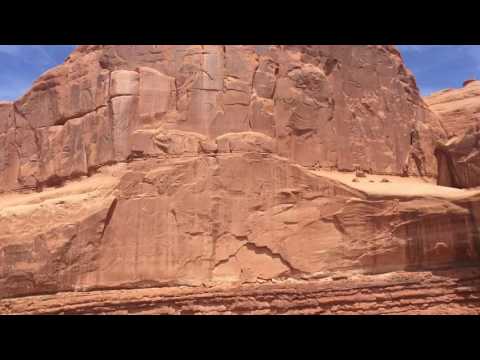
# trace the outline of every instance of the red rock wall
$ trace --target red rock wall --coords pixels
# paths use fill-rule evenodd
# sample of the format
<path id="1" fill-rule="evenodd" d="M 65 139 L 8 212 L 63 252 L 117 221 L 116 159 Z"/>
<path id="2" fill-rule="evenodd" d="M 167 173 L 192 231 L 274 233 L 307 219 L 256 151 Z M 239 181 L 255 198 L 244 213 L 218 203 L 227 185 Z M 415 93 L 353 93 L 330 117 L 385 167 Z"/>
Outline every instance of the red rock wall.
<path id="1" fill-rule="evenodd" d="M 307 279 L 356 273 L 374 274 L 408 270 L 432 269 L 478 262 L 479 248 L 477 198 L 453 201 L 430 198 L 379 200 L 369 200 L 364 194 L 338 182 L 318 176 L 304 168 L 271 154 L 247 152 L 243 153 L 219 153 L 214 156 L 174 157 L 136 160 L 120 167 L 112 179 L 116 181 L 99 192 L 98 174 L 89 179 L 58 190 L 51 190 L 15 204 L 6 205 L 0 212 L 0 296 L 5 297 L 63 291 L 115 289 L 171 286 L 238 285 L 283 279 Z"/>
<path id="2" fill-rule="evenodd" d="M 414 79 L 403 64 L 399 53 L 391 46 L 80 46 L 64 64 L 44 74 L 27 94 L 14 103 L 0 103 L 0 175 L 2 191 L 21 190 L 27 194 L 3 194 L 0 200 L 0 299 L 0 312 L 30 313 L 142 311 L 143 306 L 156 313 L 204 312 L 249 313 L 295 312 L 308 313 L 417 311 L 426 302 L 438 310 L 449 300 L 462 302 L 453 290 L 440 302 L 430 294 L 457 287 L 462 280 L 437 279 L 445 285 L 420 286 L 421 278 L 412 283 L 414 293 L 430 300 L 405 304 L 409 290 L 395 276 L 406 271 L 437 270 L 446 267 L 477 266 L 480 250 L 478 196 L 460 198 L 384 196 L 360 191 L 309 169 L 312 165 L 349 171 L 357 167 L 376 173 L 433 175 L 437 167 L 434 155 L 435 142 L 445 137 L 438 117 L 429 110 L 420 97 Z M 144 290 L 150 288 L 172 288 L 174 293 L 194 286 L 193 293 L 170 302 L 158 294 L 141 304 Z M 373 285 L 385 273 L 394 277 L 378 291 L 350 289 L 363 279 Z M 337 294 L 315 281 L 322 279 L 352 278 Z M 67 292 L 63 303 L 53 294 L 46 307 L 35 302 L 47 293 Z M 213 295 L 223 304 L 211 306 L 216 300 L 202 301 L 216 286 L 224 289 Z M 97 299 L 97 294 L 120 296 L 118 301 Z M 15 297 L 39 295 L 28 305 Z M 305 289 L 312 284 L 319 287 L 313 296 Z M 86 292 L 84 300 L 78 301 L 75 291 Z M 308 282 L 300 291 L 290 284 Z M 306 293 L 298 304 L 294 292 Z M 271 298 L 286 294 L 279 302 Z M 318 297 L 331 297 L 323 304 Z M 264 285 L 279 282 L 279 288 Z M 72 177 L 80 181 L 63 183 Z M 473 297 L 479 291 L 470 288 Z"/>
<path id="3" fill-rule="evenodd" d="M 256 132 L 271 137 L 274 151 L 303 165 L 318 165 L 350 171 L 358 166 L 376 173 L 400 174 L 406 172 L 435 175 L 437 166 L 433 151 L 435 141 L 443 136 L 438 120 L 426 107 L 419 95 L 414 78 L 405 67 L 398 52 L 391 46 L 151 46 L 80 46 L 63 64 L 42 75 L 27 94 L 17 101 L 0 105 L 0 142 L 2 157 L 0 165 L 1 190 L 39 188 L 66 178 L 87 174 L 100 165 L 126 160 L 131 154 L 136 131 L 144 129 L 177 130 L 197 133 L 211 139 L 228 133 L 243 132 Z M 412 145 L 411 136 L 412 128 L 419 134 L 417 143 Z"/>
<path id="4" fill-rule="evenodd" d="M 442 122 L 449 136 L 462 136 L 468 129 L 479 125 L 480 119 L 480 80 L 465 81 L 463 88 L 457 89 L 448 89 L 437 92 L 425 97 L 425 101 L 434 112 L 441 116 Z"/>

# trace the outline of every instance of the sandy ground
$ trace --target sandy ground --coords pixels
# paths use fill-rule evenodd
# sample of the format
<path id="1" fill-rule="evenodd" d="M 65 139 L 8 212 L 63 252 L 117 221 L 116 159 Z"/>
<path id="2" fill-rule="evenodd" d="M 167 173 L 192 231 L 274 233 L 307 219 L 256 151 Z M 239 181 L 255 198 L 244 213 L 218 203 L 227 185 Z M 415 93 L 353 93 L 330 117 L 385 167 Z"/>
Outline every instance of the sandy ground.
<path id="1" fill-rule="evenodd" d="M 100 196 L 104 197 L 108 195 L 119 181 L 119 177 L 115 175 L 115 171 L 119 171 L 118 166 L 114 167 L 106 168 L 101 172 L 90 177 L 81 178 L 67 182 L 64 186 L 57 188 L 48 188 L 41 192 L 19 193 L 8 193 L 0 195 L 0 216 L 8 216 L 13 209 L 17 213 L 24 212 L 39 205 L 49 205 L 75 203 L 86 201 Z"/>
<path id="2" fill-rule="evenodd" d="M 434 179 L 414 177 L 405 177 L 382 175 L 371 175 L 367 174 L 364 178 L 357 178 L 358 182 L 351 181 L 356 177 L 354 172 L 344 172 L 321 170 L 316 170 L 312 173 L 334 180 L 339 181 L 372 197 L 386 198 L 395 197 L 407 198 L 412 197 L 431 197 L 452 200 L 473 196 L 480 193 L 480 188 L 464 189 L 459 189 L 441 186 L 437 186 Z M 380 182 L 386 178 L 389 182 Z"/>
<path id="3" fill-rule="evenodd" d="M 372 198 L 407 198 L 430 197 L 452 200 L 460 199 L 480 194 L 480 188 L 466 189 L 459 189 L 435 185 L 435 179 L 412 177 L 404 177 L 384 175 L 368 175 L 357 179 L 354 172 L 342 172 L 327 170 L 311 170 L 316 175 L 337 181 L 359 191 Z M 15 207 L 18 212 L 20 207 L 61 202 L 72 202 L 87 201 L 92 198 L 108 195 L 119 181 L 119 173 L 123 173 L 124 165 L 118 165 L 110 167 L 105 167 L 100 173 L 88 178 L 78 179 L 67 183 L 60 188 L 51 188 L 39 193 L 34 192 L 26 194 L 12 193 L 0 195 L 0 214 Z M 382 182 L 385 178 L 389 182 Z M 352 181 L 356 177 L 356 182 Z"/>

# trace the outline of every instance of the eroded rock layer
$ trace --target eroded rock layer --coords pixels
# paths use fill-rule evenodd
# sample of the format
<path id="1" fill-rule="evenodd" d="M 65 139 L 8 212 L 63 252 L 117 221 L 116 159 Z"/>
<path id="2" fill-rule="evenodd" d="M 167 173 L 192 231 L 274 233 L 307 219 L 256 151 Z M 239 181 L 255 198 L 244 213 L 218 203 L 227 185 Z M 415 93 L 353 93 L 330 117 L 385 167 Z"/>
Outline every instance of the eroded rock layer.
<path id="1" fill-rule="evenodd" d="M 291 315 L 366 314 L 378 314 L 467 315 L 480 315 L 480 281 L 478 269 L 466 268 L 449 271 L 409 273 L 400 272 L 383 276 L 360 276 L 302 282 L 279 282 L 274 284 L 246 285 L 240 288 L 206 289 L 177 288 L 97 291 L 98 292 L 68 293 L 0 300 L 0 312 L 4 314 L 107 314 L 190 315 L 197 314 L 220 315 L 242 315 L 247 314 L 264 315 L 287 314 Z"/>

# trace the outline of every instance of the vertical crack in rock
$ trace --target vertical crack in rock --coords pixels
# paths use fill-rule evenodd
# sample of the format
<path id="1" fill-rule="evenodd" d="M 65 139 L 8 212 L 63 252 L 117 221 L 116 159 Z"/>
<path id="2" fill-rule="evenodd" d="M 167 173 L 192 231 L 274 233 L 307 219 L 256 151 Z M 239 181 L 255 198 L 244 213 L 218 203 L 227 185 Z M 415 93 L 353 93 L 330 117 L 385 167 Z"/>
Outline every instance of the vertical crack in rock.
<path id="1" fill-rule="evenodd" d="M 328 218 L 322 218 L 319 220 L 324 221 L 333 224 L 338 232 L 344 236 L 348 236 L 348 233 L 342 223 L 338 216 L 338 214 L 342 214 L 342 210 L 340 210 L 340 211 Z"/>
<path id="2" fill-rule="evenodd" d="M 175 223 L 175 227 L 178 228 L 178 223 L 177 214 L 175 209 L 171 209 L 170 212 L 172 215 Z"/>
<path id="3" fill-rule="evenodd" d="M 37 156 L 37 171 L 31 175 L 35 181 L 35 185 L 32 187 L 37 191 L 41 191 L 42 187 L 41 183 L 37 177 L 40 170 L 41 164 L 41 160 L 40 156 L 41 152 L 41 147 L 39 138 L 36 130 L 28 120 L 24 113 L 19 110 L 14 102 L 13 107 L 14 114 L 17 111 L 25 120 L 25 122 L 29 129 L 33 134 L 36 151 L 35 155 Z M 19 156 L 19 177 L 21 177 L 21 159 Z"/>
<path id="4" fill-rule="evenodd" d="M 216 195 L 211 199 L 211 220 L 212 218 L 211 226 L 212 226 L 211 230 L 212 248 L 210 256 L 211 256 L 211 264 L 209 274 L 209 279 L 211 280 L 213 276 L 214 269 L 218 266 L 215 263 L 218 239 L 224 234 L 219 231 L 220 224 L 218 223 L 220 203 L 220 197 Z M 220 187 L 218 183 L 218 179 L 220 172 L 220 168 L 218 156 L 214 155 L 210 157 L 214 162 L 212 169 L 212 179 L 209 183 L 209 188 L 212 194 L 216 194 Z"/>
<path id="5" fill-rule="evenodd" d="M 478 221 L 476 214 L 476 208 L 475 210 L 476 205 L 474 200 L 468 200 L 465 202 L 461 202 L 457 204 L 467 210 L 469 214 L 468 218 L 471 224 L 472 229 L 471 237 L 472 235 L 473 249 L 475 251 L 474 258 L 480 261 L 480 224 Z"/>
<path id="6" fill-rule="evenodd" d="M 470 200 L 468 208 L 473 232 L 472 235 L 473 243 L 476 253 L 476 257 L 480 259 L 480 225 L 475 215 L 474 204 Z"/>
<path id="7" fill-rule="evenodd" d="M 17 167 L 15 175 L 15 183 L 16 181 L 15 187 L 17 187 L 20 180 L 20 169 L 21 157 L 20 146 L 17 141 L 17 121 L 16 117 L 15 104 L 12 105 L 13 126 L 13 130 L 14 132 L 13 137 L 13 141 L 12 145 L 14 146 L 16 152 L 17 158 Z M 0 191 L 1 193 L 1 189 L 0 187 Z"/>
<path id="8" fill-rule="evenodd" d="M 107 229 L 110 224 L 111 221 L 118 203 L 118 199 L 116 197 L 112 202 L 109 208 L 105 219 L 104 226 L 101 233 L 100 239 L 102 240 Z"/>

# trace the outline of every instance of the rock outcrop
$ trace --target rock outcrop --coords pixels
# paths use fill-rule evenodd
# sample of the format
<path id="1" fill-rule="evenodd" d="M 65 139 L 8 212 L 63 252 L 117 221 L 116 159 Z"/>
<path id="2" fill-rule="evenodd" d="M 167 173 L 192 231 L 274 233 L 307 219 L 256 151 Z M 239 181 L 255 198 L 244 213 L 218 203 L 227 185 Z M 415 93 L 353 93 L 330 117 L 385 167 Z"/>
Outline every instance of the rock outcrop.
<path id="1" fill-rule="evenodd" d="M 465 81 L 463 88 L 457 89 L 448 89 L 437 92 L 425 97 L 425 101 L 432 110 L 441 116 L 443 124 L 449 136 L 462 136 L 469 128 L 478 126 L 480 122 L 480 81 L 476 80 Z"/>
<path id="2" fill-rule="evenodd" d="M 0 104 L 0 185 L 3 192 L 0 203 L 0 313 L 335 313 L 348 312 L 383 313 L 445 310 L 446 303 L 459 304 L 455 311 L 465 312 L 477 303 L 463 298 L 478 295 L 476 271 L 480 253 L 479 216 L 480 192 L 431 185 L 427 177 L 436 174 L 435 145 L 446 137 L 438 116 L 431 112 L 420 97 L 415 82 L 394 46 L 80 46 L 62 65 L 44 74 L 18 102 Z M 432 296 L 453 287 L 443 298 Z M 365 175 L 352 182 L 356 172 Z M 403 179 L 399 175 L 422 175 Z"/>
<path id="3" fill-rule="evenodd" d="M 214 155 L 162 157 L 138 160 L 104 168 L 90 178 L 38 193 L 3 197 L 0 224 L 4 230 L 0 238 L 0 294 L 4 298 L 60 292 L 169 287 L 240 286 L 275 281 L 306 281 L 325 278 L 361 276 L 477 264 L 480 242 L 477 228 L 480 215 L 478 193 L 450 190 L 445 194 L 439 192 L 426 196 L 395 193 L 383 198 L 364 189 L 348 187 L 347 182 L 326 177 L 270 153 L 252 152 L 228 153 Z"/>
<path id="4" fill-rule="evenodd" d="M 385 200 L 369 199 L 369 194 L 327 177 L 323 177 L 276 155 L 252 152 L 246 153 L 141 160 L 109 168 L 109 173 L 99 173 L 85 180 L 41 193 L 14 197 L 3 203 L 0 221 L 3 231 L 0 240 L 2 255 L 0 265 L 0 294 L 5 297 L 63 291 L 172 286 L 191 286 L 252 283 L 276 279 L 322 277 L 351 273 L 375 274 L 393 271 L 444 267 L 456 263 L 474 263 L 478 258 L 477 215 L 460 199 L 415 199 L 399 196 Z"/>
<path id="5" fill-rule="evenodd" d="M 480 129 L 471 128 L 462 136 L 455 136 L 445 143 L 440 143 L 437 147 L 435 151 L 439 168 L 438 169 L 438 184 L 444 186 L 448 186 L 460 188 L 468 188 L 480 186 Z"/>
<path id="6" fill-rule="evenodd" d="M 374 173 L 435 175 L 436 167 L 433 151 L 435 141 L 444 137 L 439 121 L 428 109 L 419 95 L 414 78 L 405 67 L 398 52 L 391 46 L 159 46 L 81 46 L 61 65 L 43 74 L 19 101 L 0 104 L 0 148 L 2 152 L 0 171 L 3 180 L 0 187 L 3 191 L 40 188 L 74 177 L 88 174 L 101 165 L 124 161 L 136 151 L 135 142 L 153 152 L 163 151 L 159 144 L 145 144 L 137 137 L 145 135 L 145 130 L 194 133 L 211 140 L 229 133 L 254 132 L 268 137 L 273 152 L 306 166 L 318 164 L 324 167 L 350 171 L 358 167 Z"/>
<path id="7" fill-rule="evenodd" d="M 449 137 L 449 141 L 440 141 L 435 150 L 438 167 L 438 184 L 444 186 L 451 186 L 461 188 L 475 187 L 480 185 L 480 159 L 479 155 L 480 147 L 478 143 L 480 127 L 480 81 L 468 80 L 461 89 L 448 89 L 433 94 L 425 99 L 431 109 L 440 116 Z"/>

